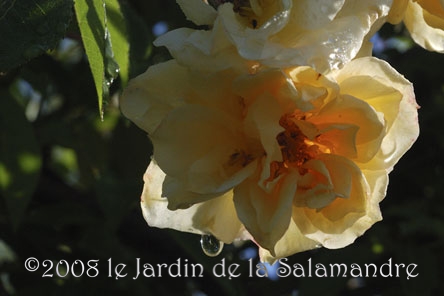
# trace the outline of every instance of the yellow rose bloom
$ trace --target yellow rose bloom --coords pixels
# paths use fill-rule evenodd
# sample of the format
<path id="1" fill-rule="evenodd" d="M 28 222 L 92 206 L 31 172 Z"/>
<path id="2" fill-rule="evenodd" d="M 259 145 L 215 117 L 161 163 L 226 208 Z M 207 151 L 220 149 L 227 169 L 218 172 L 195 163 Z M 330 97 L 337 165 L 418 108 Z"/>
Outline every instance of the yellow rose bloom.
<path id="1" fill-rule="evenodd" d="M 236 239 L 252 239 L 260 248 L 261 261 L 271 261 L 321 245 L 328 248 L 339 248 L 349 245 L 376 222 L 382 219 L 378 205 L 386 193 L 388 174 L 399 159 L 410 147 L 418 136 L 417 106 L 411 84 L 385 62 L 371 57 L 352 60 L 341 69 L 324 75 L 310 67 L 304 66 L 281 69 L 257 69 L 255 74 L 246 74 L 236 69 L 211 72 L 194 71 L 180 65 L 174 60 L 150 67 L 146 73 L 134 79 L 124 93 L 121 102 L 122 112 L 140 127 L 147 131 L 154 145 L 154 157 L 144 177 L 145 183 L 141 203 L 145 218 L 149 225 L 211 235 L 228 244 Z"/>
<path id="2" fill-rule="evenodd" d="M 188 28 L 180 28 L 167 33 L 156 40 L 154 44 L 158 46 L 166 46 L 176 60 L 181 64 L 203 69 L 221 69 L 243 65 L 248 61 L 254 61 L 270 67 L 286 67 L 298 65 L 308 65 L 320 72 L 339 68 L 359 54 L 362 48 L 367 55 L 369 51 L 368 39 L 384 22 L 390 8 L 392 0 L 374 0 L 368 1 L 346 0 L 323 0 L 319 1 L 305 0 L 242 0 L 226 1 L 177 0 L 188 19 L 199 25 L 207 25 L 211 30 L 195 30 Z M 212 6 L 207 3 L 217 3 Z"/>
<path id="3" fill-rule="evenodd" d="M 393 6 L 390 11 L 388 21 L 394 25 L 403 21 L 415 42 L 422 47 L 428 50 L 437 52 L 444 53 L 444 1 L 440 0 L 419 0 L 415 1 L 409 0 L 394 0 Z"/>

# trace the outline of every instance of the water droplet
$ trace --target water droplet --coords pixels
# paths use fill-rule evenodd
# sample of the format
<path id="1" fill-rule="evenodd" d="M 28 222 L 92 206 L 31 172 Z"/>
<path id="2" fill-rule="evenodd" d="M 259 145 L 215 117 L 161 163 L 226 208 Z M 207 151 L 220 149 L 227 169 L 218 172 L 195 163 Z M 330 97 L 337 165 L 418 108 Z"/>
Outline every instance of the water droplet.
<path id="1" fill-rule="evenodd" d="M 116 78 L 118 78 L 117 77 L 119 73 L 119 66 L 111 56 L 107 56 L 107 58 L 105 68 L 106 74 L 105 72 L 106 77 L 112 80 Z"/>
<path id="2" fill-rule="evenodd" d="M 202 235 L 200 242 L 201 242 L 201 246 L 203 251 L 207 256 L 214 257 L 220 254 L 223 248 L 224 244 L 212 235 Z"/>

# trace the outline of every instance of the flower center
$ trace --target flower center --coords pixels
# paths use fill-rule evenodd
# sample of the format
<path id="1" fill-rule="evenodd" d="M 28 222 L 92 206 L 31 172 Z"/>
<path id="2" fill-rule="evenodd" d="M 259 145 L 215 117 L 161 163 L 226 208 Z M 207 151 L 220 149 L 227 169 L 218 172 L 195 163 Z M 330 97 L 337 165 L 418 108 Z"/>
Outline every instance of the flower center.
<path id="1" fill-rule="evenodd" d="M 266 181 L 272 181 L 282 174 L 287 172 L 289 168 L 297 168 L 302 176 L 307 173 L 307 169 L 303 168 L 303 165 L 309 160 L 314 158 L 321 153 L 331 153 L 331 151 L 328 147 L 315 142 L 307 138 L 298 126 L 295 121 L 304 119 L 303 115 L 298 117 L 294 114 L 286 114 L 281 117 L 279 123 L 285 130 L 277 135 L 276 139 L 281 149 L 283 161 L 273 161 L 270 165 L 270 176 Z"/>
<path id="2" fill-rule="evenodd" d="M 286 167 L 299 167 L 307 161 L 315 156 L 314 151 L 309 151 L 311 146 L 307 145 L 306 141 L 306 137 L 300 129 L 292 119 L 290 115 L 284 115 L 280 120 L 279 124 L 286 129 L 277 135 L 277 140 L 281 148 L 283 159 L 283 165 Z"/>

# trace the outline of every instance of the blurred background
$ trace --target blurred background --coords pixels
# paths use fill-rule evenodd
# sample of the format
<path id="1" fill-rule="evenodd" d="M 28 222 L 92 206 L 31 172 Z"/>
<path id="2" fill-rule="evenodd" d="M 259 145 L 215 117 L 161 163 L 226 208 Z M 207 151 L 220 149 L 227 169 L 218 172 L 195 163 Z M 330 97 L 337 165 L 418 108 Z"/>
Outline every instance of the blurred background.
<path id="1" fill-rule="evenodd" d="M 3 0 L 0 5 L 0 36 L 4 36 L 0 50 L 0 108 L 0 295 L 299 295 L 444 295 L 444 124 L 444 55 L 429 52 L 414 45 L 403 26 L 386 25 L 373 39 L 375 55 L 387 61 L 414 84 L 417 100 L 420 105 L 419 116 L 421 131 L 419 139 L 401 160 L 390 175 L 390 183 L 386 199 L 380 204 L 384 220 L 376 224 L 352 245 L 340 250 L 319 249 L 290 256 L 287 264 L 299 263 L 307 267 L 309 258 L 314 263 L 376 264 L 380 266 L 391 258 L 393 263 L 416 263 L 418 276 L 407 280 L 405 272 L 400 272 L 400 277 L 328 278 L 274 277 L 273 267 L 268 266 L 270 277 L 249 276 L 249 265 L 258 263 L 257 248 L 252 244 L 226 245 L 218 257 L 208 257 L 202 252 L 199 236 L 148 227 L 141 214 L 139 200 L 143 185 L 142 176 L 149 162 L 152 148 L 147 136 L 119 113 L 118 98 L 123 84 L 118 78 L 109 83 L 109 95 L 105 103 L 103 121 L 98 111 L 96 91 L 70 1 L 59 0 L 52 3 L 67 3 L 60 24 L 38 28 L 43 33 L 55 29 L 60 31 L 53 50 L 32 47 L 25 50 L 13 65 L 8 64 L 17 49 L 8 40 L 26 38 L 18 32 L 12 35 L 6 15 L 13 8 L 18 16 L 20 1 Z M 144 72 L 148 66 L 171 58 L 166 50 L 151 46 L 155 37 L 177 27 L 192 27 L 173 0 L 163 1 L 128 0 L 120 2 L 127 24 L 127 31 L 130 42 L 130 78 Z M 137 257 L 141 263 L 176 263 L 180 257 L 182 263 L 200 263 L 205 269 L 203 277 L 171 277 L 164 273 L 151 278 L 140 276 L 134 280 Z M 57 276 L 55 265 L 63 259 L 71 265 L 78 259 L 87 267 L 88 260 L 98 260 L 98 277 L 74 276 L 64 263 L 59 265 Z M 227 265 L 239 263 L 238 278 L 215 277 L 211 269 L 223 259 Z M 120 263 L 126 264 L 127 276 L 117 279 L 107 272 L 110 262 L 113 267 Z M 40 267 L 35 273 L 25 270 L 24 263 L 29 256 L 40 260 Z M 44 259 L 53 262 L 52 277 L 42 277 L 50 265 L 42 266 Z M 73 269 L 80 274 L 80 264 Z"/>

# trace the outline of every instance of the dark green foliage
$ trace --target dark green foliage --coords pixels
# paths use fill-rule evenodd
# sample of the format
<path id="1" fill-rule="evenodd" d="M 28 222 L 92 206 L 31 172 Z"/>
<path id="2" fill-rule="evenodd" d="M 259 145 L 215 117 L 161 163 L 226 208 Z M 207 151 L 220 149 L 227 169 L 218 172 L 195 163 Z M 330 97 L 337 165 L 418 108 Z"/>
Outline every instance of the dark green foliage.
<path id="1" fill-rule="evenodd" d="M 0 3 L 0 34 L 2 41 L 0 44 L 0 72 L 5 72 L 14 68 L 47 51 L 55 48 L 59 41 L 64 35 L 70 21 L 72 13 L 73 0 L 3 0 Z"/>

